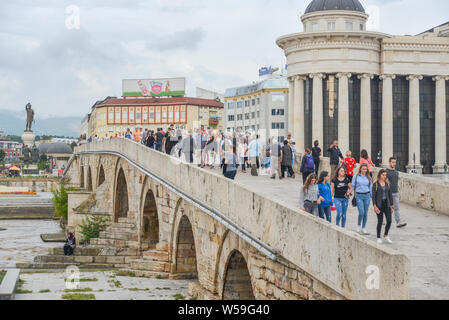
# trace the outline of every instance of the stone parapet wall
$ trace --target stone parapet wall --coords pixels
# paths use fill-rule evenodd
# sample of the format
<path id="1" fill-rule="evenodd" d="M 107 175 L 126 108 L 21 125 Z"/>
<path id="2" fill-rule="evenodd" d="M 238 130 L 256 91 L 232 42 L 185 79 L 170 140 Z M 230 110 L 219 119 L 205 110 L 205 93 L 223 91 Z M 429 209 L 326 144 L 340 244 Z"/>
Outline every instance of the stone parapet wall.
<path id="1" fill-rule="evenodd" d="M 51 192 L 52 189 L 57 187 L 61 179 L 57 178 L 0 178 L 0 185 L 11 187 L 27 187 L 30 192 Z"/>
<path id="2" fill-rule="evenodd" d="M 330 172 L 331 168 L 330 167 L 330 158 L 326 157 L 321 157 L 320 161 L 320 165 L 319 172 L 320 174 L 322 171 L 326 171 Z M 293 167 L 294 171 L 299 173 L 301 167 L 302 159 L 302 153 L 296 153 L 295 156 L 295 160 L 294 165 Z"/>
<path id="3" fill-rule="evenodd" d="M 449 194 L 449 182 L 445 181 L 440 181 L 435 178 L 425 177 L 420 175 L 408 174 L 400 172 L 399 177 L 399 187 L 400 201 L 421 208 L 447 215 L 449 215 L 449 202 L 447 198 Z M 380 168 L 376 168 L 373 177 L 375 178 Z"/>
<path id="4" fill-rule="evenodd" d="M 119 139 L 114 139 L 98 143 L 90 143 L 77 148 L 76 152 L 91 151 L 112 151 L 119 152 L 146 169 L 192 196 L 214 208 L 252 235 L 280 252 L 281 259 L 288 261 L 304 274 L 316 281 L 317 295 L 321 286 L 335 293 L 335 297 L 343 297 L 347 299 L 409 299 L 409 284 L 410 262 L 406 256 L 386 248 L 382 248 L 351 231 L 343 230 L 289 206 L 270 199 L 239 184 L 214 173 L 178 161 L 166 155 L 149 149 L 139 144 Z M 379 274 L 379 289 L 370 290 L 366 284 L 373 269 Z M 274 289 L 270 289 L 275 297 Z M 309 289 L 312 295 L 315 291 Z"/>
<path id="5" fill-rule="evenodd" d="M 449 202 L 446 198 L 449 193 L 449 181 L 441 181 L 435 178 L 427 177 L 420 175 L 409 174 L 400 172 L 399 185 L 400 201 L 421 208 L 437 212 L 442 214 L 449 215 Z M 326 171 L 330 172 L 330 159 L 327 157 L 322 157 L 321 159 L 319 172 Z M 296 153 L 294 170 L 298 173 L 301 165 L 302 154 Z M 380 168 L 374 168 L 373 177 L 375 179 Z M 359 163 L 354 169 L 354 173 L 358 172 Z"/>

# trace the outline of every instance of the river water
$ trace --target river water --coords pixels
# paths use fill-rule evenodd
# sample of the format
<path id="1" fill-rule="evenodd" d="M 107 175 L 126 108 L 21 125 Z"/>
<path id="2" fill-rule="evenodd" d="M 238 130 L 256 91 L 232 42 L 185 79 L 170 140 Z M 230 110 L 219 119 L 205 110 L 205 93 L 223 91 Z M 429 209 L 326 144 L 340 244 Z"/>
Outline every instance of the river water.
<path id="1" fill-rule="evenodd" d="M 45 233 L 56 233 L 61 232 L 59 221 L 55 220 L 0 220 L 0 229 L 7 229 L 0 232 L 0 268 L 13 268 L 17 262 L 31 262 L 35 256 L 49 253 L 48 252 L 48 248 L 62 246 L 62 243 L 46 243 L 41 240 L 40 234 Z"/>

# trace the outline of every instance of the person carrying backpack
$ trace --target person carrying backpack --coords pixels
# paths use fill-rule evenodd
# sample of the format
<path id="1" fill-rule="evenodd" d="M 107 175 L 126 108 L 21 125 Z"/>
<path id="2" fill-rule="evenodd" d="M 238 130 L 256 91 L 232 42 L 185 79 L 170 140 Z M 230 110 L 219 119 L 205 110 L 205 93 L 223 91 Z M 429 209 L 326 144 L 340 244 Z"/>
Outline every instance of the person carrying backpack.
<path id="1" fill-rule="evenodd" d="M 303 183 L 304 185 L 307 179 L 307 178 L 310 174 L 315 172 L 315 163 L 314 159 L 311 154 L 311 150 L 307 148 L 304 152 L 304 157 L 303 155 L 300 171 L 302 175 L 303 179 Z"/>

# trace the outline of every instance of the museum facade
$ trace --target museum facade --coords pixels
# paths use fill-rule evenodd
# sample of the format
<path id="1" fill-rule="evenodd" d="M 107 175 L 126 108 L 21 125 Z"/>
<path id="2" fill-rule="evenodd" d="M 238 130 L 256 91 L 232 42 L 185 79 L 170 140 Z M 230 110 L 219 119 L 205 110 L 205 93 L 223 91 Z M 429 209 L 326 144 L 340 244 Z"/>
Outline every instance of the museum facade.
<path id="1" fill-rule="evenodd" d="M 350 149 L 358 161 L 361 149 L 366 149 L 374 161 L 386 167 L 389 157 L 396 156 L 400 170 L 428 173 L 437 173 L 446 171 L 449 155 L 449 22 L 414 36 L 395 36 L 377 32 L 366 31 L 368 16 L 358 0 L 313 0 L 301 18 L 304 32 L 286 35 L 277 39 L 277 45 L 285 51 L 289 84 L 289 120 L 288 127 L 296 141 L 298 151 L 311 145 L 317 139 L 324 150 L 337 138 L 343 153 Z"/>

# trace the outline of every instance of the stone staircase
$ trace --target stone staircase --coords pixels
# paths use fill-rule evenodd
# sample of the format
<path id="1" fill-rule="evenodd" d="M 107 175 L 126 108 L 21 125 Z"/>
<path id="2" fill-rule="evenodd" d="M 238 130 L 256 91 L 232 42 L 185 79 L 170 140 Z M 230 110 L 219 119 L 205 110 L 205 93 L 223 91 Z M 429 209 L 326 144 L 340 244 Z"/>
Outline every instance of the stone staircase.
<path id="1" fill-rule="evenodd" d="M 139 277 L 143 277 L 165 279 L 171 279 L 170 270 L 169 255 L 166 250 L 151 249 L 142 253 L 142 258 L 131 260 L 130 267 L 126 268 L 120 269 L 121 272 L 134 275 Z"/>
<path id="2" fill-rule="evenodd" d="M 104 231 L 100 233 L 100 237 L 95 239 L 91 239 L 89 246 L 85 247 L 80 246 L 76 248 L 73 256 L 64 256 L 62 244 L 60 248 L 49 248 L 49 255 L 35 256 L 33 263 L 17 263 L 17 268 L 30 269 L 64 269 L 68 266 L 76 266 L 80 268 L 93 269 L 126 268 L 131 266 L 131 262 L 140 258 L 141 247 L 138 241 L 137 236 L 136 226 L 134 222 L 127 218 L 120 218 L 118 223 L 113 223 Z M 145 250 L 148 248 L 141 248 Z"/>

